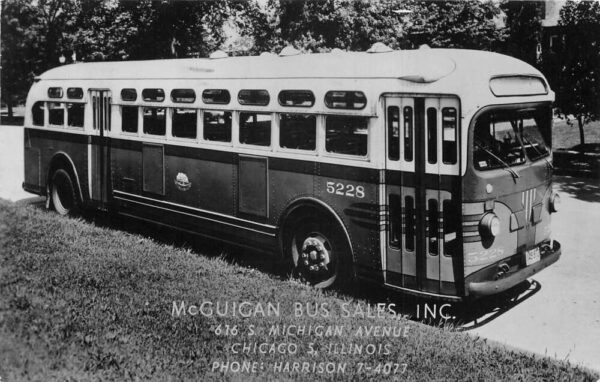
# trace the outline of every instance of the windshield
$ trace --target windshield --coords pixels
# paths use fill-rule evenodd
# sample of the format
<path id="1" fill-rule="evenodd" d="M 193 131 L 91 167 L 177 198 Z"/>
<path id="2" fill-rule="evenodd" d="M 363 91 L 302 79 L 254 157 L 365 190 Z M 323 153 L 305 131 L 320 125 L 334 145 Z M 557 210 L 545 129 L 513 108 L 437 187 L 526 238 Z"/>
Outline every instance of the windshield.
<path id="1" fill-rule="evenodd" d="M 484 114 L 477 118 L 474 130 L 473 155 L 475 167 L 479 170 L 485 170 L 521 164 L 525 162 L 527 157 L 530 161 L 535 161 L 549 155 L 549 141 L 551 116 L 549 108 L 539 109 L 503 110 L 495 110 Z"/>

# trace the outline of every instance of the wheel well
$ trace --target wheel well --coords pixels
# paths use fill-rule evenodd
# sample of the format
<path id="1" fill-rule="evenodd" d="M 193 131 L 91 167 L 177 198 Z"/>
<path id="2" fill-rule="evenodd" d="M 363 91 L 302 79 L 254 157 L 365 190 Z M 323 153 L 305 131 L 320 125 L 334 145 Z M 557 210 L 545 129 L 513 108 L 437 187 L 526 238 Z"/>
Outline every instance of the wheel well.
<path id="1" fill-rule="evenodd" d="M 285 257 L 285 247 L 284 249 L 286 235 L 289 234 L 290 230 L 294 223 L 307 216 L 315 216 L 320 219 L 325 219 L 329 222 L 338 226 L 341 230 L 345 238 L 352 257 L 353 258 L 353 252 L 351 240 L 348 232 L 340 217 L 328 206 L 317 200 L 301 200 L 290 205 L 280 219 L 279 237 L 280 255 Z"/>
<path id="2" fill-rule="evenodd" d="M 59 153 L 54 156 L 51 161 L 48 171 L 47 178 L 47 182 L 46 182 L 48 190 L 50 189 L 50 185 L 52 181 L 52 177 L 55 171 L 59 169 L 64 169 L 69 175 L 74 185 L 77 198 L 79 203 L 83 203 L 83 196 L 77 174 L 72 161 L 68 157 L 66 154 Z"/>

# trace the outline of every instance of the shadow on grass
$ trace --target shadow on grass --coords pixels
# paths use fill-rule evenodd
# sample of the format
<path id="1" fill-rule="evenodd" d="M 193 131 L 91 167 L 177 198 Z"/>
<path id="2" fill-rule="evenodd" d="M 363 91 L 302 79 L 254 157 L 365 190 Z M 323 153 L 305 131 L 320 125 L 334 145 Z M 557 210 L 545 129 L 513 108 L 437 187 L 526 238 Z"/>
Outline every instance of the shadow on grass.
<path id="1" fill-rule="evenodd" d="M 579 178 L 566 176 L 554 176 L 555 188 L 558 192 L 568 194 L 575 198 L 589 202 L 600 202 L 600 180 L 596 179 Z"/>
<path id="2" fill-rule="evenodd" d="M 323 292 L 360 299 L 372 304 L 394 304 L 396 313 L 414 321 L 437 327 L 443 327 L 453 330 L 461 331 L 473 329 L 485 325 L 531 297 L 542 288 L 537 281 L 530 282 L 526 281 L 503 293 L 488 298 L 464 302 L 449 302 L 425 298 L 387 289 L 377 284 L 365 282 L 357 283 L 354 289 L 344 292 Z M 234 246 L 215 240 L 127 217 L 95 211 L 84 211 L 81 215 L 82 219 L 97 226 L 121 231 L 149 238 L 157 242 L 182 248 L 188 248 L 200 256 L 211 258 L 219 258 L 231 264 L 258 270 L 281 280 L 290 280 L 290 273 L 272 255 Z M 43 196 L 19 200 L 16 204 L 29 205 L 45 210 L 46 200 Z"/>

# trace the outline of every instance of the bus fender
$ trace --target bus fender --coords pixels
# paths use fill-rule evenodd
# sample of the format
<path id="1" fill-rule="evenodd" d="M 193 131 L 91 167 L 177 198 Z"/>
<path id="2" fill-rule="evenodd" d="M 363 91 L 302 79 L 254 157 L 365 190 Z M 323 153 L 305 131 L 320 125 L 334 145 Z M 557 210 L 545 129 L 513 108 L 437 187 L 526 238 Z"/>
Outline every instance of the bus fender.
<path id="1" fill-rule="evenodd" d="M 58 169 L 62 168 L 66 170 L 71 176 L 75 186 L 77 194 L 81 203 L 83 203 L 84 200 L 79 178 L 75 165 L 71 158 L 64 152 L 60 151 L 55 153 L 50 161 L 50 164 L 48 168 L 48 172 L 46 176 L 46 187 L 47 195 L 49 197 L 50 189 L 50 184 L 53 172 Z M 49 207 L 49 198 L 47 197 L 47 207 Z"/>
<path id="2" fill-rule="evenodd" d="M 336 212 L 327 204 L 320 200 L 313 197 L 301 197 L 303 198 L 296 199 L 291 202 L 280 216 L 279 220 L 278 237 L 280 252 L 281 256 L 284 257 L 284 249 L 283 236 L 287 221 L 294 214 L 303 209 L 313 209 L 334 220 L 342 230 L 350 251 L 353 264 L 354 262 L 354 251 L 352 247 L 352 242 L 348 231 L 342 220 Z"/>

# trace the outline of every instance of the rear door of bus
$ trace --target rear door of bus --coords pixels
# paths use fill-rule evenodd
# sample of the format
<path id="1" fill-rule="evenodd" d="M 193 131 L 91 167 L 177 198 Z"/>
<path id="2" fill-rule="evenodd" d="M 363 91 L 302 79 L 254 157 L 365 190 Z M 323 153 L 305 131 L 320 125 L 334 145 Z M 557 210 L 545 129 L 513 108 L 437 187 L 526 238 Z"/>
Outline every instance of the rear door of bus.
<path id="1" fill-rule="evenodd" d="M 386 132 L 386 196 L 388 207 L 388 216 L 386 248 L 386 285 L 427 293 L 453 296 L 460 293 L 461 266 L 459 233 L 460 205 L 459 100 L 454 97 L 432 96 L 398 97 L 385 98 Z"/>
<path id="2" fill-rule="evenodd" d="M 109 199 L 110 183 L 110 138 L 109 136 L 111 128 L 111 110 L 112 96 L 110 90 L 98 89 L 90 89 L 90 98 L 92 105 L 92 123 L 93 133 L 91 137 L 90 166 L 90 180 L 91 200 L 101 208 L 105 207 Z"/>

